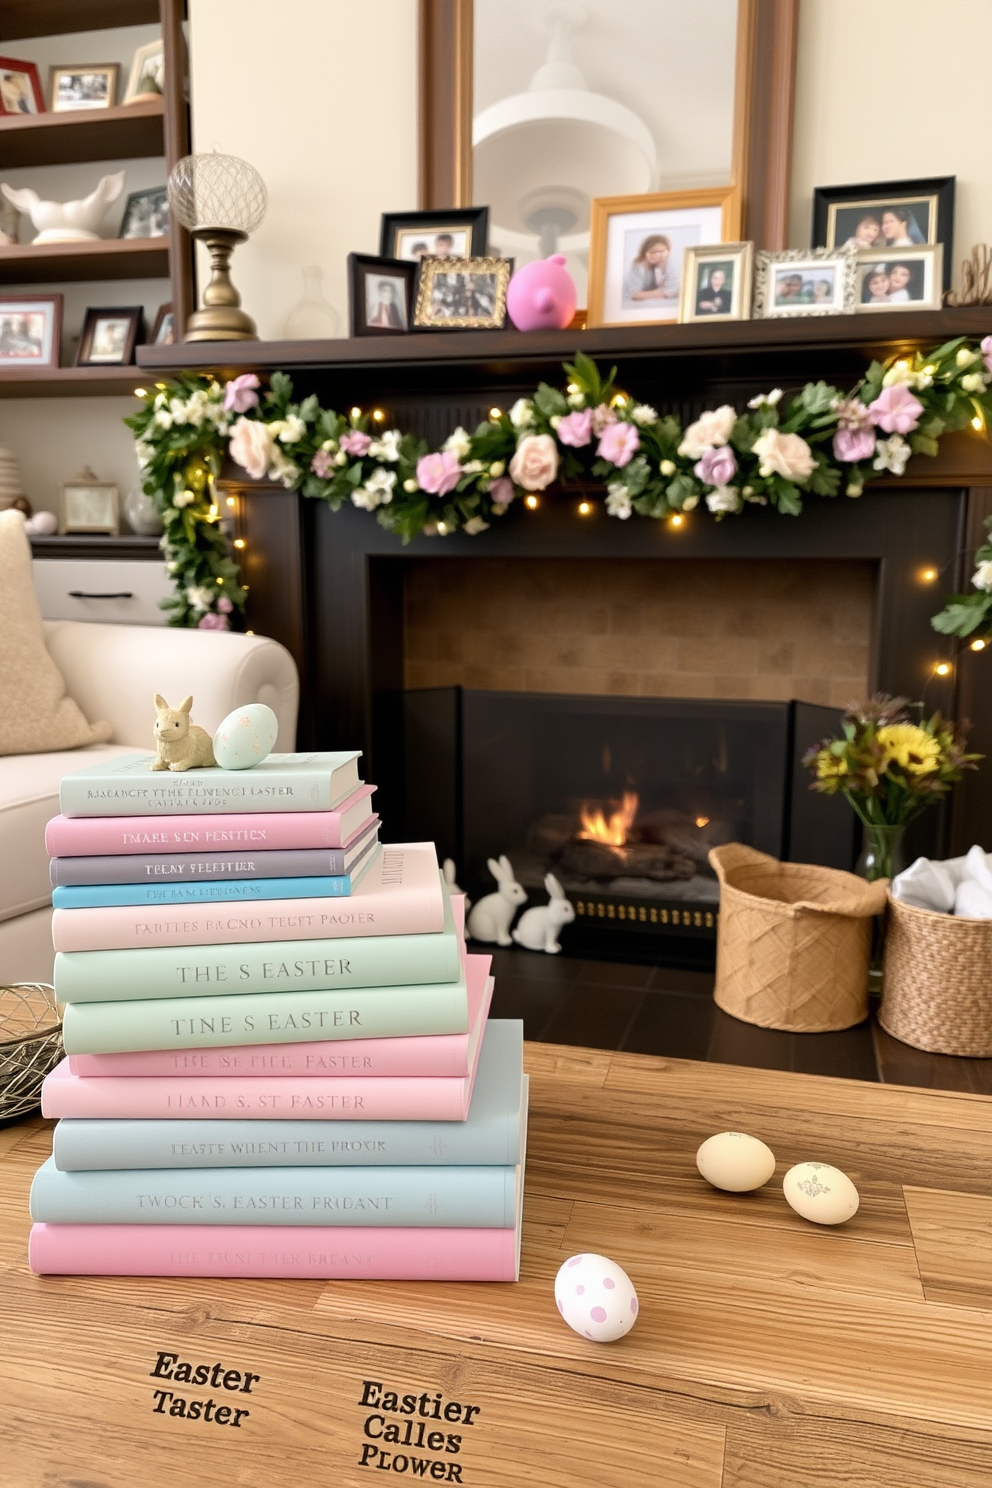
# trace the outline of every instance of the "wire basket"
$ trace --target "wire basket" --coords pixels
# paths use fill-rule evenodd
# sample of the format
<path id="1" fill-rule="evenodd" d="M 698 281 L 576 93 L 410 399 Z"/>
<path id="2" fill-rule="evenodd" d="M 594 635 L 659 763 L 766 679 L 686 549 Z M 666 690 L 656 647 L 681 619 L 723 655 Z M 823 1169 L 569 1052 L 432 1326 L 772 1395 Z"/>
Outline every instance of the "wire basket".
<path id="1" fill-rule="evenodd" d="M 0 986 L 0 1123 L 31 1113 L 39 1108 L 42 1083 L 45 1077 L 63 1058 L 62 1026 L 55 1000 L 54 987 L 41 983 L 22 983 Z"/>

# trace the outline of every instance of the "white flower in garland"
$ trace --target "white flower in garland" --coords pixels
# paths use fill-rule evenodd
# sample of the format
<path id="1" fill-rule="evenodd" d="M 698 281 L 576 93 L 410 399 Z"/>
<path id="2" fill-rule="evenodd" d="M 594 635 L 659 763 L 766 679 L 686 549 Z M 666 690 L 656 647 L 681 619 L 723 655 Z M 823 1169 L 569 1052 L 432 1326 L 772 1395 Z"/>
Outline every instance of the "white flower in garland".
<path id="1" fill-rule="evenodd" d="M 184 594 L 188 604 L 194 609 L 205 612 L 212 608 L 216 591 L 206 586 L 192 586 L 185 589 Z"/>
<path id="2" fill-rule="evenodd" d="M 468 535 L 477 535 L 489 529 L 489 525 L 481 516 L 477 515 L 465 522 L 463 531 Z"/>
<path id="3" fill-rule="evenodd" d="M 518 430 L 530 427 L 534 420 L 534 406 L 531 400 L 524 398 L 518 398 L 509 411 L 509 416 L 512 426 Z"/>
<path id="4" fill-rule="evenodd" d="M 659 416 L 654 408 L 646 404 L 638 404 L 631 409 L 630 416 L 633 422 L 640 427 L 647 427 L 657 422 Z"/>
<path id="5" fill-rule="evenodd" d="M 897 363 L 884 374 L 882 381 L 882 387 L 902 385 L 918 390 L 924 390 L 933 385 L 933 373 L 925 368 L 918 371 L 913 370 L 908 362 L 902 361 Z"/>
<path id="6" fill-rule="evenodd" d="M 355 506 L 365 510 L 371 511 L 382 505 L 392 502 L 393 490 L 397 478 L 395 472 L 379 468 L 373 472 L 363 486 L 357 488 L 352 494 L 352 501 Z"/>
<path id="7" fill-rule="evenodd" d="M 627 520 L 632 514 L 633 509 L 629 492 L 624 484 L 617 482 L 609 484 L 607 488 L 606 507 L 608 514 L 621 520 Z"/>
<path id="8" fill-rule="evenodd" d="M 402 436 L 401 431 L 393 429 L 383 432 L 380 438 L 372 442 L 369 447 L 368 453 L 370 457 L 389 463 L 394 463 L 398 461 L 400 456 L 399 446 Z"/>
<path id="9" fill-rule="evenodd" d="M 580 410 L 586 406 L 586 396 L 580 389 L 573 392 L 568 393 L 566 401 L 569 407 L 574 410 Z"/>
<path id="10" fill-rule="evenodd" d="M 992 593 L 992 560 L 987 560 L 979 564 L 972 578 L 972 583 L 975 588 Z"/>
<path id="11" fill-rule="evenodd" d="M 191 490 L 187 489 L 179 489 L 174 494 L 172 500 L 173 506 L 181 510 L 194 502 L 195 496 Z"/>
<path id="12" fill-rule="evenodd" d="M 143 469 L 147 467 L 154 458 L 156 453 L 154 445 L 148 443 L 139 439 L 136 443 L 135 450 L 137 460 L 139 468 Z"/>
<path id="13" fill-rule="evenodd" d="M 759 394 L 749 400 L 748 407 L 752 409 L 759 409 L 765 407 L 771 408 L 776 406 L 783 396 L 783 390 L 780 388 L 775 388 L 766 394 Z"/>
<path id="14" fill-rule="evenodd" d="M 975 372 L 967 374 L 961 378 L 961 386 L 963 390 L 969 393 L 979 393 L 984 392 L 988 379 L 982 372 Z"/>
<path id="15" fill-rule="evenodd" d="M 273 445 L 270 457 L 268 473 L 269 477 L 280 481 L 288 489 L 292 487 L 301 473 L 298 465 L 288 458 L 278 445 Z"/>
<path id="16" fill-rule="evenodd" d="M 725 405 L 705 412 L 685 430 L 678 452 L 683 457 L 698 460 L 708 448 L 723 447 L 728 443 L 737 418 L 736 410 L 730 405 Z"/>
<path id="17" fill-rule="evenodd" d="M 897 476 L 902 476 L 912 451 L 909 444 L 898 434 L 893 434 L 889 439 L 877 441 L 873 466 L 874 470 L 888 470 Z"/>
<path id="18" fill-rule="evenodd" d="M 159 428 L 163 430 L 169 430 L 173 424 L 173 415 L 163 407 L 160 407 L 153 416 L 153 423 Z"/>
<path id="19" fill-rule="evenodd" d="M 271 438 L 285 445 L 298 442 L 306 435 L 306 425 L 303 419 L 294 414 L 289 414 L 285 419 L 272 421 L 267 426 Z"/>
<path id="20" fill-rule="evenodd" d="M 707 507 L 711 513 L 738 512 L 742 506 L 738 489 L 731 486 L 718 486 L 706 494 L 705 498 Z"/>
<path id="21" fill-rule="evenodd" d="M 462 426 L 457 426 L 445 442 L 442 448 L 453 453 L 460 462 L 464 461 L 469 454 L 471 449 L 470 437 Z"/>

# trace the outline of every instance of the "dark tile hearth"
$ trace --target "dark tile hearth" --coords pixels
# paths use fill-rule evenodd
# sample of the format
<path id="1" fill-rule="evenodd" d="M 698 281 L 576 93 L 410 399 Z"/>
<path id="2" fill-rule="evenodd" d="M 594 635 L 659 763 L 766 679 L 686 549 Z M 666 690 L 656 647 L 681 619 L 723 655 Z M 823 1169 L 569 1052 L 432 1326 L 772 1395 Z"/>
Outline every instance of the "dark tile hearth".
<path id="1" fill-rule="evenodd" d="M 758 1028 L 723 1013 L 712 1000 L 713 972 L 545 955 L 516 949 L 492 948 L 496 985 L 491 1015 L 524 1019 L 526 1039 L 630 1052 L 978 1094 L 992 1094 L 992 1061 L 928 1054 L 896 1041 L 879 1026 L 875 1016 L 854 1028 L 837 1033 L 795 1034 Z"/>

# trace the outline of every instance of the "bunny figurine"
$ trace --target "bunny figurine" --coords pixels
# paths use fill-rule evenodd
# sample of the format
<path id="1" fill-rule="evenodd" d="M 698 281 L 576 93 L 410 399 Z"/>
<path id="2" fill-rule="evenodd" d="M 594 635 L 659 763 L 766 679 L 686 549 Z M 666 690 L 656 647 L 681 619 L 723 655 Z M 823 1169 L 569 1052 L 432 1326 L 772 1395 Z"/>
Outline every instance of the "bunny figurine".
<path id="1" fill-rule="evenodd" d="M 442 865 L 442 872 L 446 888 L 449 894 L 462 895 L 464 899 L 464 904 L 466 915 L 471 907 L 471 901 L 457 883 L 457 870 L 454 861 L 450 858 L 445 858 Z"/>
<path id="2" fill-rule="evenodd" d="M 512 939 L 524 948 L 556 955 L 561 949 L 557 938 L 560 927 L 575 920 L 575 911 L 571 902 L 567 900 L 560 884 L 553 874 L 547 873 L 544 882 L 550 897 L 548 905 L 530 908 L 522 915 L 517 927 L 512 932 Z"/>
<path id="3" fill-rule="evenodd" d="M 511 863 L 503 854 L 498 861 L 491 858 L 487 860 L 488 867 L 499 886 L 498 891 L 485 896 L 472 908 L 468 922 L 468 929 L 471 939 L 483 942 L 494 942 L 506 947 L 511 945 L 510 927 L 517 908 L 526 902 L 526 890 L 516 881 Z"/>
<path id="4" fill-rule="evenodd" d="M 176 709 L 171 708 L 161 695 L 155 694 L 154 699 L 156 710 L 155 733 L 157 756 L 150 766 L 153 771 L 169 770 L 179 772 L 194 768 L 214 766 L 216 762 L 211 737 L 206 730 L 189 722 L 193 699 L 187 696 Z"/>

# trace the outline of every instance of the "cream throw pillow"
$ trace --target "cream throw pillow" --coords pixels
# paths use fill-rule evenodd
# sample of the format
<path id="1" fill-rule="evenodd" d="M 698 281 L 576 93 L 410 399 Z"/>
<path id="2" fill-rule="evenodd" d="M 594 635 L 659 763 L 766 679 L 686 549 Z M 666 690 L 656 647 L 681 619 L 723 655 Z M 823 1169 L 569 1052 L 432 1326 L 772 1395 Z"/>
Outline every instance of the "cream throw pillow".
<path id="1" fill-rule="evenodd" d="M 66 695 L 65 681 L 46 649 L 40 610 L 33 583 L 31 550 L 24 528 L 24 516 L 17 510 L 0 511 L 0 755 L 27 754 L 69 749 L 111 739 L 111 726 L 105 722 L 89 724 L 76 703 Z"/>

